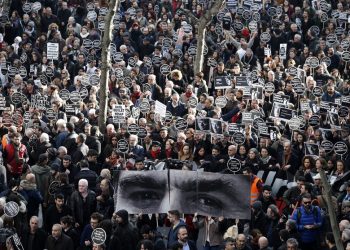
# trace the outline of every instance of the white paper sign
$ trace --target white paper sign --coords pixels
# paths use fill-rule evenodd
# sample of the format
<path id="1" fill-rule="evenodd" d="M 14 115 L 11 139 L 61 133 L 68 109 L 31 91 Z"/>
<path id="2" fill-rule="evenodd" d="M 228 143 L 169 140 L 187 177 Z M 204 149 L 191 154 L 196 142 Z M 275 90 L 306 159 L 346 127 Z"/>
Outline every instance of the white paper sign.
<path id="1" fill-rule="evenodd" d="M 47 58 L 53 60 L 58 60 L 59 56 L 59 44 L 57 43 L 47 43 Z"/>
<path id="2" fill-rule="evenodd" d="M 287 44 L 285 43 L 281 44 L 280 43 L 280 48 L 279 55 L 280 53 L 280 58 L 284 60 L 287 59 Z"/>
<path id="3" fill-rule="evenodd" d="M 155 104 L 155 114 L 159 114 L 161 118 L 162 117 L 165 117 L 166 115 L 166 105 L 158 101 L 156 101 Z"/>

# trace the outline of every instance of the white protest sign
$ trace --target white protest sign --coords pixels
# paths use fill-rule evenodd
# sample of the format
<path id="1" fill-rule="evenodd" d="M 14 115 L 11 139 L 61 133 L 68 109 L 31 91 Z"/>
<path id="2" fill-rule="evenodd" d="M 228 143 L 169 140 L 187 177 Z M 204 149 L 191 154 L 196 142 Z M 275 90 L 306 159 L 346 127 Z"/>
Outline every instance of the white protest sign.
<path id="1" fill-rule="evenodd" d="M 158 101 L 156 101 L 155 104 L 155 113 L 160 115 L 160 117 L 165 117 L 166 115 L 166 105 Z"/>
<path id="2" fill-rule="evenodd" d="M 57 43 L 47 43 L 47 59 L 56 60 L 58 60 L 59 56 L 59 44 Z"/>

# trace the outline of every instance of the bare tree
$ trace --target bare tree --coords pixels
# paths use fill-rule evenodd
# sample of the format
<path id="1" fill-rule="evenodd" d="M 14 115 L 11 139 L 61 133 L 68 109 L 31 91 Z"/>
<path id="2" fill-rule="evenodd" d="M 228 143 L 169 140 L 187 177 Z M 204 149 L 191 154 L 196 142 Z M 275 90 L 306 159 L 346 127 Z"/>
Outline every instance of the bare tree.
<path id="1" fill-rule="evenodd" d="M 110 64 L 110 44 L 112 39 L 113 25 L 113 20 L 119 4 L 119 0 L 109 0 L 109 11 L 105 18 L 105 28 L 101 44 L 102 48 L 101 57 L 101 66 L 100 89 L 100 109 L 98 121 L 100 132 L 104 132 L 106 128 L 107 113 L 108 85 L 109 74 Z"/>
<path id="2" fill-rule="evenodd" d="M 330 184 L 328 183 L 327 178 L 323 169 L 319 169 L 321 170 L 319 172 L 321 177 L 324 193 L 324 195 L 330 220 L 331 224 L 332 231 L 335 239 L 336 247 L 339 250 L 344 250 L 344 249 L 341 238 L 340 231 L 338 226 L 336 213 L 336 209 L 334 206 L 332 201 L 331 190 Z"/>
<path id="3" fill-rule="evenodd" d="M 194 16 L 191 11 L 185 9 L 185 13 L 189 15 L 192 20 L 191 21 L 193 27 L 194 23 L 198 23 L 198 27 L 197 30 L 198 34 L 197 39 L 197 48 L 196 55 L 194 63 L 194 74 L 195 74 L 202 71 L 203 67 L 204 59 L 204 50 L 206 31 L 206 27 L 211 20 L 213 16 L 217 14 L 220 10 L 220 9 L 226 1 L 224 0 L 219 0 L 215 1 L 211 1 L 214 2 L 205 13 L 205 14 L 200 17 L 199 19 Z"/>

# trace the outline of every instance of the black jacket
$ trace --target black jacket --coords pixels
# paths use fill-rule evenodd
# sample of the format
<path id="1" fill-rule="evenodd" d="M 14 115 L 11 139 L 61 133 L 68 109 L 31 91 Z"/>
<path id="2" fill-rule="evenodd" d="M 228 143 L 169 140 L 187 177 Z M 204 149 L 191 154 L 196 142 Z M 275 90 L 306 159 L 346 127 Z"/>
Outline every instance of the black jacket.
<path id="1" fill-rule="evenodd" d="M 48 250 L 74 250 L 74 245 L 72 239 L 68 236 L 63 233 L 62 233 L 60 237 L 56 240 L 51 234 L 47 239 L 46 243 L 46 247 L 44 247 Z"/>
<path id="2" fill-rule="evenodd" d="M 45 249 L 45 243 L 47 238 L 47 234 L 43 229 L 39 228 L 35 233 L 31 245 L 32 243 L 32 245 L 31 249 L 40 250 Z M 21 237 L 21 241 L 24 248 L 24 250 L 27 250 L 29 247 L 30 241 L 29 243 L 30 233 L 29 229 L 26 229 Z"/>
<path id="3" fill-rule="evenodd" d="M 136 249 L 136 245 L 138 241 L 137 230 L 130 223 L 126 223 L 124 224 L 118 224 L 118 225 L 113 233 L 109 246 L 109 249 L 118 250 L 132 250 Z"/>
<path id="4" fill-rule="evenodd" d="M 52 230 L 52 226 L 55 224 L 59 224 L 62 217 L 68 215 L 72 215 L 72 211 L 71 210 L 68 206 L 64 205 L 61 213 L 58 211 L 55 204 L 50 205 L 46 211 L 44 222 L 45 222 L 45 229 L 47 232 L 51 232 Z"/>
<path id="5" fill-rule="evenodd" d="M 72 215 L 76 220 L 77 224 L 78 222 L 81 227 L 83 227 L 88 223 L 90 219 L 90 215 L 96 210 L 96 196 L 94 191 L 88 190 L 88 194 L 86 198 L 86 201 L 85 206 L 83 199 L 81 195 L 78 191 L 74 191 L 70 199 L 70 206 L 72 210 Z M 85 214 L 86 216 L 83 215 Z"/>

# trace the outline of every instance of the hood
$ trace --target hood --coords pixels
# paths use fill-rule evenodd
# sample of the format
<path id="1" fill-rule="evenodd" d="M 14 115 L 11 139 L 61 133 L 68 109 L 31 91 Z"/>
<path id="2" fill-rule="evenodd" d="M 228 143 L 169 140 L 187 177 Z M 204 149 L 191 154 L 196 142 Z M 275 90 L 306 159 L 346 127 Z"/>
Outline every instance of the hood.
<path id="1" fill-rule="evenodd" d="M 128 212 L 125 210 L 118 210 L 116 214 L 120 217 L 121 217 L 123 221 L 122 224 L 128 224 L 129 221 L 128 216 Z"/>
<path id="2" fill-rule="evenodd" d="M 50 173 L 50 168 L 47 166 L 43 166 L 35 165 L 31 168 L 33 172 L 34 173 L 39 175 L 43 175 L 49 173 Z"/>
<path id="3" fill-rule="evenodd" d="M 26 180 L 22 180 L 20 183 L 20 187 L 21 187 L 25 190 L 35 190 L 37 187 L 36 183 L 32 183 Z"/>

